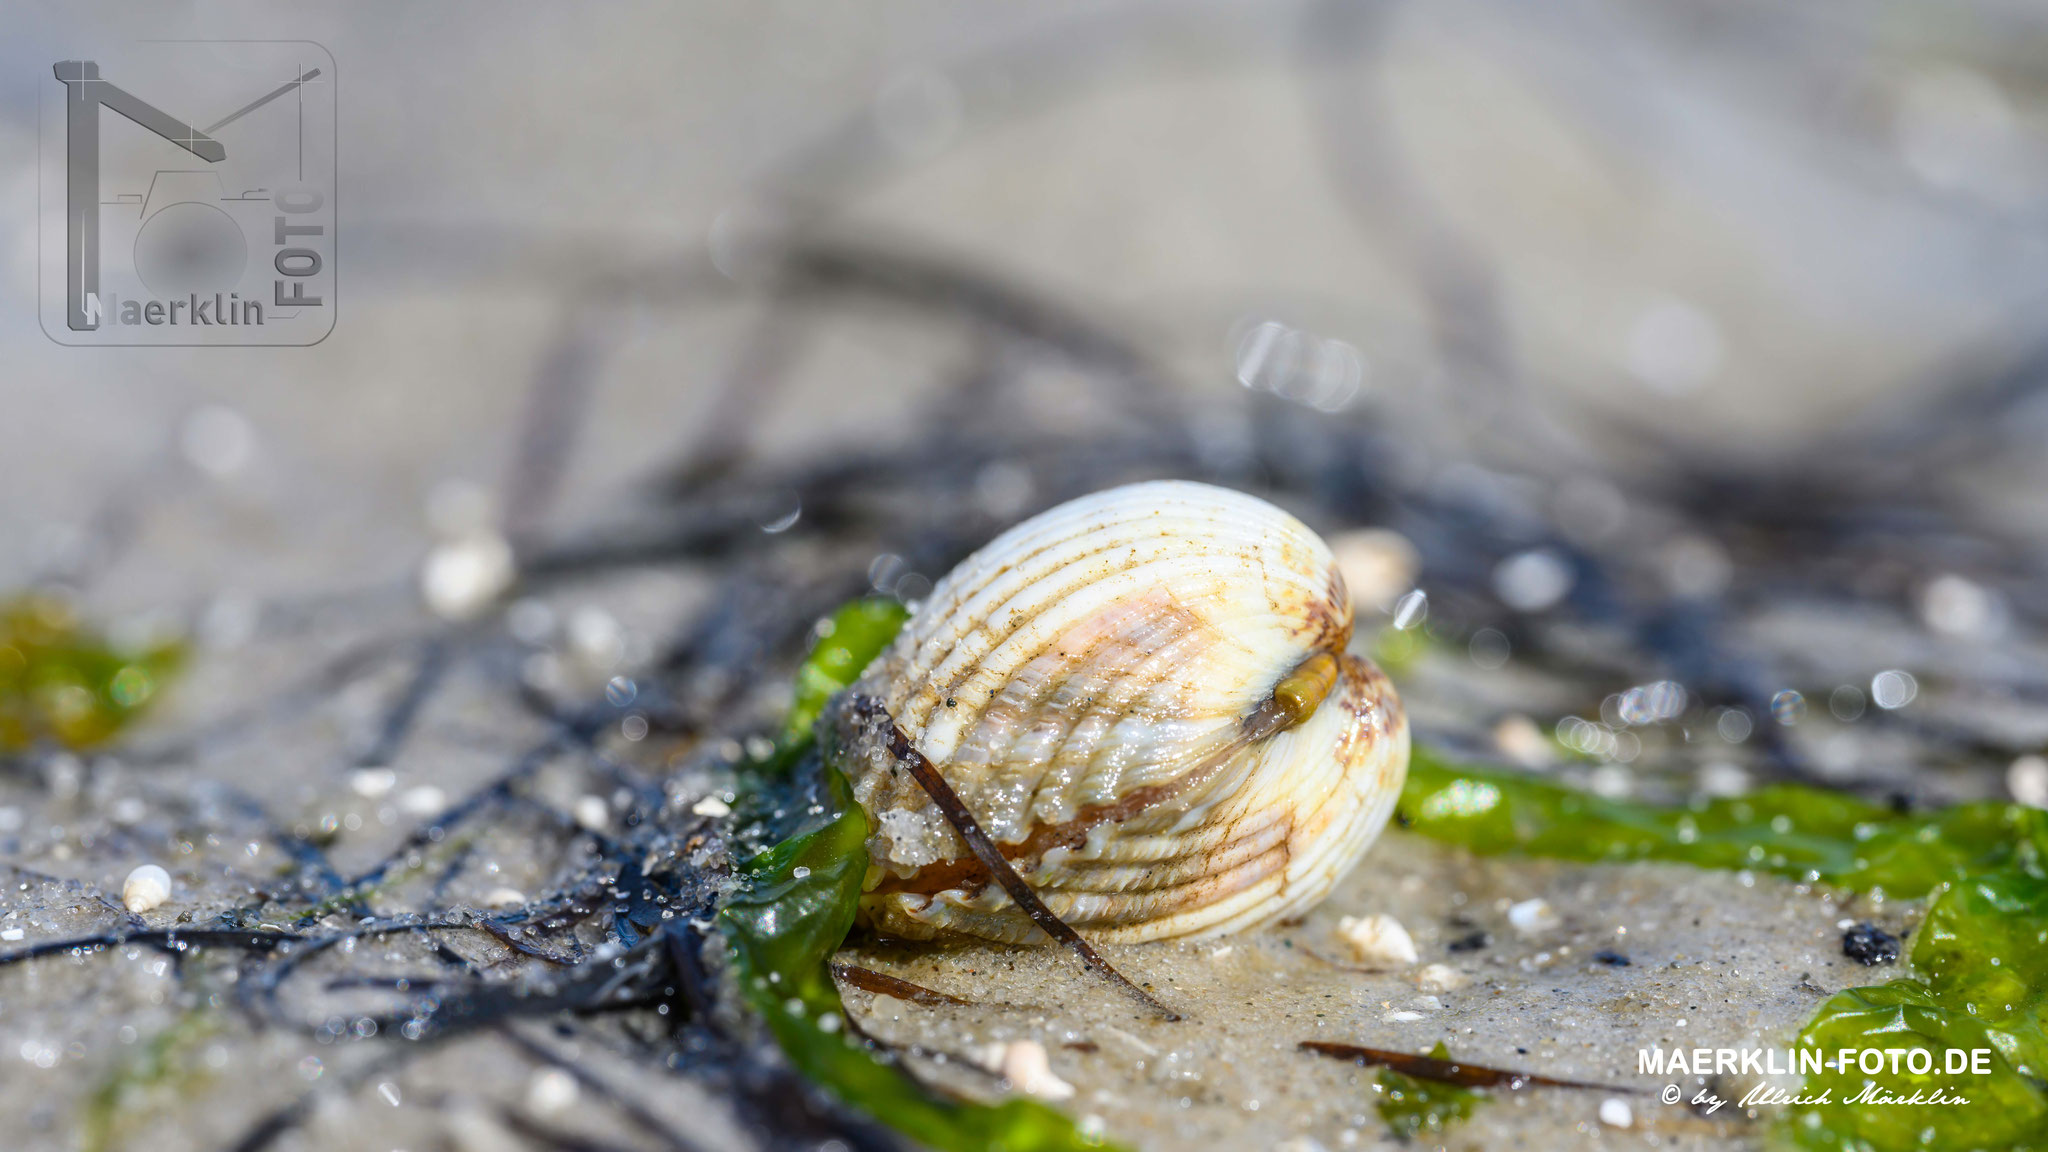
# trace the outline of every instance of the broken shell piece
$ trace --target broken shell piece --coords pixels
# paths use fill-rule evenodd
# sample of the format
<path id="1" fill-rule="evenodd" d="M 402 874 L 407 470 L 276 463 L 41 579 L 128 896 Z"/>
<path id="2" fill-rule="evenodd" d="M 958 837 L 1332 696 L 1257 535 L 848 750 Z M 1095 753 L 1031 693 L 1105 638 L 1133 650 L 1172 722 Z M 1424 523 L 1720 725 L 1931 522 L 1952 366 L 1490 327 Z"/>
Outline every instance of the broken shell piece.
<path id="1" fill-rule="evenodd" d="M 123 903 L 130 912 L 139 914 L 156 908 L 168 899 L 172 891 L 172 880 L 166 869 L 154 864 L 146 864 L 136 868 L 126 877 L 122 892 Z"/>
<path id="2" fill-rule="evenodd" d="M 1496 746 L 1507 759 L 1525 768 L 1538 769 L 1551 765 L 1556 760 L 1556 751 L 1550 739 L 1529 717 L 1519 714 L 1512 714 L 1501 719 L 1492 730 Z"/>
<path id="3" fill-rule="evenodd" d="M 1343 917 L 1339 922 L 1338 933 L 1350 947 L 1354 956 L 1360 964 L 1372 967 L 1404 967 L 1417 963 L 1419 955 L 1410 935 L 1398 920 L 1389 915 L 1376 914 L 1363 917 Z"/>
<path id="4" fill-rule="evenodd" d="M 1050 912 L 1096 941 L 1121 943 L 1242 930 L 1306 911 L 1355 865 L 1389 818 L 1407 767 L 1409 735 L 1394 689 L 1371 663 L 1345 652 L 1352 632 L 1352 600 L 1328 547 L 1302 523 L 1262 500 L 1209 485 L 1158 481 L 1112 489 L 1059 506 L 1007 531 L 944 576 L 893 644 L 829 710 L 823 737 L 870 820 L 870 865 L 860 909 L 865 922 L 889 935 L 922 940 L 948 931 L 1013 943 L 1044 941 L 1044 933 L 991 877 L 892 748 L 900 740 L 924 758 Z"/>
<path id="5" fill-rule="evenodd" d="M 1526 900 L 1513 904 L 1507 911 L 1508 920 L 1518 933 L 1526 937 L 1533 937 L 1555 929 L 1561 925 L 1561 919 L 1545 899 L 1539 897 Z"/>
<path id="6" fill-rule="evenodd" d="M 1332 538 L 1330 545 L 1340 570 L 1357 606 L 1368 611 L 1390 612 L 1399 596 L 1413 587 L 1421 566 L 1420 556 L 1414 546 L 1402 534 L 1386 529 L 1366 529 L 1345 532 Z"/>
<path id="7" fill-rule="evenodd" d="M 1418 986 L 1426 990 L 1443 991 L 1452 991 L 1470 984 L 1470 979 L 1465 974 L 1445 964 L 1435 963 L 1422 968 L 1417 978 Z"/>
<path id="8" fill-rule="evenodd" d="M 517 576 L 513 551 L 502 536 L 483 530 L 437 546 L 427 556 L 420 573 L 420 592 L 429 609 L 446 620 L 459 621 L 476 617 L 513 584 Z"/>
<path id="9" fill-rule="evenodd" d="M 358 795 L 367 799 L 377 799 L 388 795 L 396 786 L 396 774 L 392 769 L 381 767 L 364 767 L 351 773 L 349 781 L 352 790 Z"/>
<path id="10" fill-rule="evenodd" d="M 1038 1042 L 1031 1039 L 986 1045 L 976 1053 L 978 1062 L 1007 1081 L 1016 1091 L 1045 1100 L 1065 1100 L 1075 1096 L 1075 1087 L 1056 1076 L 1050 1069 L 1047 1050 Z"/>
<path id="11" fill-rule="evenodd" d="M 407 814 L 415 817 L 430 818 L 441 815 L 448 807 L 447 795 L 440 788 L 430 785 L 420 785 L 407 790 L 398 797 L 398 807 Z"/>
<path id="12" fill-rule="evenodd" d="M 573 819 L 577 825 L 587 831 L 603 834 L 608 828 L 610 823 L 610 810 L 604 799 L 594 795 L 584 795 L 576 800 L 572 809 Z"/>
<path id="13" fill-rule="evenodd" d="M 526 1106 L 537 1115 L 549 1117 L 566 1113 L 575 1105 L 580 1095 L 580 1086 L 571 1073 L 562 1068 L 551 1067 L 538 1070 L 527 1083 Z"/>
<path id="14" fill-rule="evenodd" d="M 523 907 L 527 902 L 526 896 L 519 890 L 506 886 L 501 886 L 491 890 L 482 897 L 483 907 L 498 909 L 509 909 Z"/>

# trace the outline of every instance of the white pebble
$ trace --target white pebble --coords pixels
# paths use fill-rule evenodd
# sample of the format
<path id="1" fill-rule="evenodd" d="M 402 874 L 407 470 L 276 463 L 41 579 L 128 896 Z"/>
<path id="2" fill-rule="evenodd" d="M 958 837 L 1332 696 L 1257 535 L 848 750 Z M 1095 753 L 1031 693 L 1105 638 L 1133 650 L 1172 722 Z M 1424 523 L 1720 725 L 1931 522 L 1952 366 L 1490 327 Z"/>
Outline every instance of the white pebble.
<path id="1" fill-rule="evenodd" d="M 1058 1077 L 1050 1070 L 1047 1050 L 1036 1040 L 1022 1040 L 985 1045 L 977 1055 L 982 1065 L 1005 1079 L 1016 1091 L 1045 1100 L 1066 1100 L 1076 1095 L 1074 1087 Z"/>
<path id="2" fill-rule="evenodd" d="M 1503 755 L 1516 764 L 1531 769 L 1547 767 L 1556 760 L 1556 750 L 1550 739 L 1532 719 L 1522 714 L 1513 714 L 1499 721 L 1492 732 L 1496 746 Z"/>
<path id="3" fill-rule="evenodd" d="M 587 831 L 604 832 L 610 824 L 610 814 L 608 806 L 602 798 L 594 795 L 584 795 L 575 802 L 572 814 L 576 823 Z"/>
<path id="4" fill-rule="evenodd" d="M 1994 633 L 2004 613 L 2001 599 L 1997 593 L 1956 574 L 1944 574 L 1932 580 L 1922 593 L 1920 604 L 1922 617 L 1931 629 L 1945 635 L 1964 638 L 1981 637 Z"/>
<path id="5" fill-rule="evenodd" d="M 1493 584 L 1497 595 L 1508 607 L 1524 612 L 1540 612 L 1560 602 L 1571 590 L 1575 578 L 1573 570 L 1562 556 L 1547 549 L 1532 549 L 1511 556 L 1499 563 L 1493 571 Z"/>
<path id="6" fill-rule="evenodd" d="M 172 890 L 172 881 L 168 871 L 154 863 L 136 867 L 126 878 L 122 892 L 123 903 L 130 912 L 138 914 L 156 908 L 168 899 Z"/>
<path id="7" fill-rule="evenodd" d="M 1618 1098 L 1608 1098 L 1601 1103 L 1598 1113 L 1599 1120 L 1610 1127 L 1626 1129 L 1632 1126 L 1633 1118 L 1632 1109 L 1628 1103 Z"/>
<path id="8" fill-rule="evenodd" d="M 11 942 L 21 941 L 25 936 L 25 930 L 20 928 L 9 928 L 0 931 L 0 941 Z"/>
<path id="9" fill-rule="evenodd" d="M 447 808 L 447 797 L 439 787 L 423 785 L 406 790 L 398 799 L 398 807 L 407 814 L 415 817 L 430 818 L 442 814 Z"/>
<path id="10" fill-rule="evenodd" d="M 1420 569 L 1420 557 L 1413 545 L 1401 534 L 1387 529 L 1367 529 L 1340 533 L 1329 541 L 1341 575 L 1360 612 L 1389 612 L 1398 598 L 1412 587 Z"/>
<path id="11" fill-rule="evenodd" d="M 1444 964 L 1437 963 L 1423 967 L 1418 977 L 1418 987 L 1440 991 L 1452 991 L 1467 985 L 1470 981 L 1465 974 Z"/>
<path id="12" fill-rule="evenodd" d="M 387 795 L 394 789 L 396 782 L 396 774 L 390 768 L 360 768 L 350 775 L 350 787 L 356 794 L 365 798 L 374 799 Z"/>
<path id="13" fill-rule="evenodd" d="M 483 907 L 506 909 L 522 907 L 528 902 L 524 893 L 508 886 L 501 886 L 488 891 L 482 898 Z"/>
<path id="14" fill-rule="evenodd" d="M 695 814 L 708 817 L 719 818 L 731 815 L 731 806 L 720 797 L 715 795 L 709 795 L 698 801 L 692 806 L 691 811 Z"/>
<path id="15" fill-rule="evenodd" d="M 430 610 L 444 619 L 459 620 L 474 617 L 512 586 L 516 575 L 513 553 L 509 544 L 499 535 L 484 530 L 437 546 L 429 552 L 420 574 L 420 592 Z"/>
<path id="16" fill-rule="evenodd" d="M 1402 1010 L 1388 1013 L 1385 1019 L 1390 1022 L 1411 1022 L 1424 1019 L 1423 1013 L 1413 1011 Z"/>
<path id="17" fill-rule="evenodd" d="M 576 1104 L 580 1094 L 580 1087 L 573 1075 L 563 1069 L 550 1067 L 542 1069 L 533 1075 L 527 1087 L 526 1102 L 529 1109 L 540 1116 L 553 1116 L 567 1111 Z"/>
<path id="18" fill-rule="evenodd" d="M 2007 774 L 2008 788 L 2014 799 L 2025 806 L 2036 808 L 2048 808 L 2048 760 L 2038 755 L 2024 755 L 2015 759 L 2009 767 Z"/>
<path id="19" fill-rule="evenodd" d="M 1519 934 L 1533 937 L 1560 927 L 1561 919 L 1545 899 L 1534 898 L 1513 904 L 1507 911 L 1508 920 Z"/>
<path id="20" fill-rule="evenodd" d="M 1391 916 L 1376 914 L 1363 917 L 1343 917 L 1338 924 L 1338 933 L 1350 947 L 1355 957 L 1361 964 L 1378 967 L 1408 966 L 1417 963 L 1419 956 L 1411 937 L 1402 924 Z"/>

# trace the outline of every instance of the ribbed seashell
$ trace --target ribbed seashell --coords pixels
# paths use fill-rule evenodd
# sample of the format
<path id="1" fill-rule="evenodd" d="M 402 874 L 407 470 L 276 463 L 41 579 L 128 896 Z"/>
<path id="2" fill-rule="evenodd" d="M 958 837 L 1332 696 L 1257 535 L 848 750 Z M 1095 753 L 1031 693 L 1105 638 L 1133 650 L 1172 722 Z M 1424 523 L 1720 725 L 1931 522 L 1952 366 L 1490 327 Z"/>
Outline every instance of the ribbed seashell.
<path id="1" fill-rule="evenodd" d="M 1344 652 L 1352 631 L 1351 601 L 1328 547 L 1298 520 L 1257 498 L 1200 483 L 1154 482 L 1115 488 L 1058 506 L 1002 534 L 943 578 L 894 643 L 832 707 L 827 733 L 872 825 L 862 917 L 880 932 L 916 939 L 952 932 L 1016 943 L 1045 937 L 990 877 L 894 752 L 882 727 L 891 723 L 936 768 L 1012 866 L 1058 917 L 1100 941 L 1127 942 L 1244 929 L 1310 908 L 1357 862 L 1389 817 L 1406 771 L 1409 733 L 1394 689 L 1371 663 Z"/>

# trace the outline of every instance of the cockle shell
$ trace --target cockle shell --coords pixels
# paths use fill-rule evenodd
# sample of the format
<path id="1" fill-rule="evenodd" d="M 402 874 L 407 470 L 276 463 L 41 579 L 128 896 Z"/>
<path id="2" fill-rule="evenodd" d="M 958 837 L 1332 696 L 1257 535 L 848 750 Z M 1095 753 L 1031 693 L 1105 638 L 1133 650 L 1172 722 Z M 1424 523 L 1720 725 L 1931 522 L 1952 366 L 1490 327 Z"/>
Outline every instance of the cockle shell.
<path id="1" fill-rule="evenodd" d="M 1194 482 L 1149 482 L 1104 491 L 1054 508 L 1005 532 L 943 578 L 894 643 L 832 707 L 826 733 L 872 826 L 862 917 L 880 932 L 917 939 L 952 932 L 1017 943 L 1045 937 L 994 882 L 891 748 L 883 727 L 892 723 L 957 794 L 1008 861 L 1057 916 L 1100 941 L 1125 942 L 1239 930 L 1306 910 L 1355 865 L 1390 815 L 1407 767 L 1409 733 L 1394 689 L 1371 663 L 1344 652 L 1352 631 L 1351 601 L 1330 551 L 1309 528 L 1267 502 Z"/>

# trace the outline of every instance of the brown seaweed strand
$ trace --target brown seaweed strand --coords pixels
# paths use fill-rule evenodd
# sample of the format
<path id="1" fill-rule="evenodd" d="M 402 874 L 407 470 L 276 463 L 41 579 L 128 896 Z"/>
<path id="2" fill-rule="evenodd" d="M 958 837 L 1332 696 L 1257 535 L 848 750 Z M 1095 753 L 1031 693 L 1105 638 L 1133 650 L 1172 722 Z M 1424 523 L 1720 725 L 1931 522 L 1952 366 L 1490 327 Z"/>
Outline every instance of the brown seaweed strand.
<path id="1" fill-rule="evenodd" d="M 1409 1076 L 1469 1088 L 1503 1087 L 1512 1091 L 1528 1086 L 1591 1090 L 1613 1093 L 1637 1093 L 1636 1089 L 1552 1078 L 1532 1073 L 1494 1068 L 1461 1060 L 1448 1060 L 1427 1056 L 1334 1042 L 1304 1041 L 1299 1044 L 1300 1049 L 1320 1055 L 1365 1065 L 1382 1065 Z"/>

